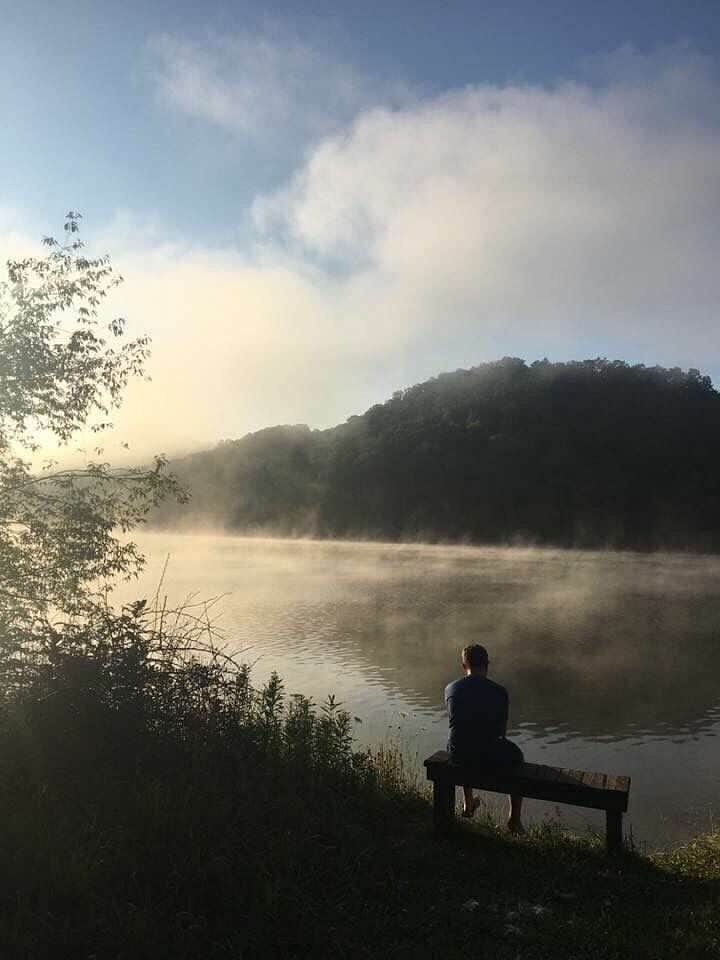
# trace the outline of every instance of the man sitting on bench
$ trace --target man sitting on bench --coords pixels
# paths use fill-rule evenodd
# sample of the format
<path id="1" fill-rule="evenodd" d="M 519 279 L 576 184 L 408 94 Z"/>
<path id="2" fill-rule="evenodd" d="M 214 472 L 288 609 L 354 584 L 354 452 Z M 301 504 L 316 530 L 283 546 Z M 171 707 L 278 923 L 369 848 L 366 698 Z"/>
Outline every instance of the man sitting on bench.
<path id="1" fill-rule="evenodd" d="M 472 644 L 462 649 L 462 666 L 466 675 L 450 683 L 445 690 L 445 700 L 449 717 L 449 731 L 448 750 L 450 762 L 490 772 L 511 768 L 523 763 L 524 757 L 520 748 L 506 738 L 509 698 L 507 690 L 487 677 L 489 661 L 487 650 L 481 644 Z M 521 819 L 522 796 L 511 795 L 508 830 L 514 833 L 525 833 Z M 463 817 L 472 817 L 479 804 L 479 799 L 474 797 L 472 786 L 463 786 L 464 798 Z"/>

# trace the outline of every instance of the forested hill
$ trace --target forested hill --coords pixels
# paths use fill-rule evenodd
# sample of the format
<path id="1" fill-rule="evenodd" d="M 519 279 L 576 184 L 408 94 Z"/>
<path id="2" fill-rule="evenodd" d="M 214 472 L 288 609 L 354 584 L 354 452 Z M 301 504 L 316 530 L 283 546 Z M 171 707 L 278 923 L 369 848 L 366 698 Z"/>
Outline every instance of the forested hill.
<path id="1" fill-rule="evenodd" d="M 720 393 L 696 370 L 652 368 L 601 359 L 562 363 L 506 359 L 438 376 L 401 392 L 335 428 L 318 432 L 305 426 L 276 426 L 174 462 L 173 469 L 190 490 L 191 504 L 158 512 L 156 523 L 197 522 L 237 530 L 357 538 L 532 542 L 584 546 L 720 549 Z"/>

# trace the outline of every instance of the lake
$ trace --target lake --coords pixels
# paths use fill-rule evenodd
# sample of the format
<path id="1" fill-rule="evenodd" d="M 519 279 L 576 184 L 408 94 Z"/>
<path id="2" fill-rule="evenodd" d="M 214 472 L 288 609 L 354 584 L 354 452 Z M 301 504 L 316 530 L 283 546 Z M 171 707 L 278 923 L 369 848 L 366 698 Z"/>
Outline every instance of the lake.
<path id="1" fill-rule="evenodd" d="M 174 603 L 191 593 L 207 599 L 224 593 L 214 610 L 231 647 L 242 650 L 257 684 L 277 669 L 289 693 L 301 692 L 321 701 L 332 691 L 354 717 L 358 748 L 389 738 L 398 743 L 422 777 L 422 758 L 445 745 L 447 722 L 442 701 L 444 686 L 459 674 L 459 650 L 468 642 L 482 642 L 491 654 L 490 676 L 509 688 L 511 699 L 510 736 L 520 744 L 528 760 L 631 776 L 633 781 L 626 825 L 639 845 L 666 846 L 712 826 L 720 807 L 720 762 L 716 742 L 720 727 L 720 559 L 699 556 L 259 539 L 198 534 L 147 533 L 135 538 L 149 558 L 141 582 L 123 586 L 119 599 L 154 594 L 166 557 L 170 557 L 162 592 Z M 560 807 L 561 821 L 574 829 L 604 829 L 603 814 Z M 527 801 L 527 820 L 557 817 L 558 807 Z M 499 817 L 505 812 L 502 798 L 486 798 Z"/>

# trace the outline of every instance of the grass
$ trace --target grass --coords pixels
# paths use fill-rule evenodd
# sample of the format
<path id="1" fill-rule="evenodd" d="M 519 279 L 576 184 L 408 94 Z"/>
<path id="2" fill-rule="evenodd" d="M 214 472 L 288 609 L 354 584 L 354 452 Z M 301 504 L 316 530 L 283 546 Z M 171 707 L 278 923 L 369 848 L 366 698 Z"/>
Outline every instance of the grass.
<path id="1" fill-rule="evenodd" d="M 0 952 L 2 958 L 97 960 L 148 958 L 429 958 L 714 958 L 720 956 L 720 833 L 706 835 L 671 853 L 607 859 L 601 839 L 568 837 L 557 825 L 545 825 L 513 839 L 486 819 L 462 824 L 444 841 L 431 839 L 431 807 L 391 750 L 353 754 L 347 715 L 331 700 L 320 710 L 303 698 L 286 699 L 278 678 L 254 692 L 247 674 L 194 664 L 159 674 L 138 658 L 113 671 L 74 655 L 5 704 L 0 730 Z"/>

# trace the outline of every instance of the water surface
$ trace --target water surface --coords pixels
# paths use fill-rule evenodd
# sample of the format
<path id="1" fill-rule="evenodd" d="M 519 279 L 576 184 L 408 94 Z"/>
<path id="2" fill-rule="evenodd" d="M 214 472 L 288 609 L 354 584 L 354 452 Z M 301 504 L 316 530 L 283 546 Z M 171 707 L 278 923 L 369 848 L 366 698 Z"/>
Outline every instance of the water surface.
<path id="1" fill-rule="evenodd" d="M 335 693 L 355 718 L 358 747 L 389 736 L 399 739 L 410 760 L 420 768 L 423 757 L 445 745 L 447 722 L 441 697 L 446 683 L 459 675 L 458 652 L 467 642 L 481 642 L 490 649 L 490 675 L 508 687 L 511 697 L 511 735 L 521 745 L 528 760 L 632 776 L 631 807 L 626 823 L 636 840 L 652 846 L 670 844 L 709 827 L 720 808 L 720 764 L 715 743 L 720 727 L 720 561 L 697 556 L 296 541 L 161 533 L 137 537 L 149 560 L 141 584 L 122 589 L 129 598 L 153 593 L 167 555 L 171 558 L 163 588 L 173 603 L 192 593 L 205 597 L 226 594 L 218 606 L 225 635 L 253 666 L 257 683 L 275 669 L 282 675 L 288 692 L 301 692 L 322 701 L 329 691 Z M 574 828 L 603 828 L 602 814 L 561 807 L 562 820 Z M 556 807 L 536 801 L 528 804 L 529 818 L 556 817 Z"/>

